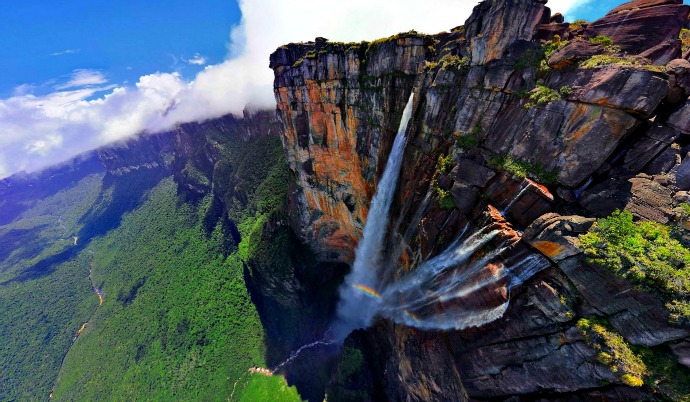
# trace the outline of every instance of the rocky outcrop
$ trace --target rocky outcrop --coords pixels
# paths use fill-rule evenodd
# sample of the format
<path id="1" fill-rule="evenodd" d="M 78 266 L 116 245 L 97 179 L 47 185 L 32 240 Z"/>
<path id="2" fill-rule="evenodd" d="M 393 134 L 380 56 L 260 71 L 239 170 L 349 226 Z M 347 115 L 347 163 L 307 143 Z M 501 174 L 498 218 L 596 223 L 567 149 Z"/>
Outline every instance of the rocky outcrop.
<path id="1" fill-rule="evenodd" d="M 634 0 L 613 10 L 603 18 L 587 25 L 586 34 L 593 37 L 599 35 L 610 37 L 622 50 L 631 54 L 640 54 L 665 42 L 678 39 L 679 32 L 686 22 L 690 9 L 687 5 L 683 5 L 681 1 L 658 1 Z M 679 58 L 681 54 L 677 54 L 675 58 Z"/>
<path id="2" fill-rule="evenodd" d="M 548 59 L 548 65 L 553 68 L 558 69 L 573 65 L 577 63 L 585 60 L 593 56 L 603 53 L 604 49 L 600 44 L 591 42 L 580 38 L 576 38 L 550 55 Z"/>
<path id="3" fill-rule="evenodd" d="M 575 325 L 579 317 L 601 316 L 630 344 L 671 352 L 671 344 L 681 365 L 686 359 L 687 328 L 668 323 L 668 313 L 660 299 L 601 267 L 590 264 L 582 254 L 578 239 L 596 220 L 618 209 L 630 210 L 636 218 L 671 224 L 683 221 L 678 204 L 687 201 L 686 136 L 689 132 L 686 64 L 678 60 L 677 39 L 690 8 L 672 0 L 635 1 L 590 24 L 572 26 L 554 18 L 541 1 L 505 0 L 480 3 L 464 26 L 432 36 L 411 32 L 372 42 L 341 44 L 318 38 L 313 42 L 285 45 L 271 55 L 279 116 L 285 128 L 284 145 L 295 180 L 290 209 L 293 227 L 321 260 L 351 263 L 403 109 L 411 91 L 415 96 L 398 188 L 394 198 L 385 255 L 396 269 L 391 275 L 394 281 L 445 250 L 453 242 L 492 224 L 500 228 L 497 237 L 512 244 L 498 257 L 488 258 L 478 278 L 488 278 L 519 260 L 535 259 L 537 268 L 515 287 L 499 279 L 463 300 L 463 305 L 486 309 L 511 301 L 502 318 L 479 328 L 440 332 L 426 332 L 381 320 L 371 329 L 354 332 L 345 344 L 362 354 L 361 366 L 350 376 L 333 376 L 328 397 L 337 399 L 456 400 L 518 397 L 552 399 L 597 397 L 633 400 L 648 397 L 651 389 L 627 387 L 620 376 L 598 360 L 596 351 Z M 598 35 L 610 36 L 621 51 L 588 40 Z M 452 311 L 454 303 L 431 303 L 434 309 Z M 471 258 L 468 265 L 487 255 L 486 249 Z M 426 375 L 412 380 L 408 367 Z M 542 45 L 557 48 L 547 58 Z M 342 360 L 337 371 L 341 375 L 349 366 Z M 463 272 L 459 265 L 448 272 Z"/>

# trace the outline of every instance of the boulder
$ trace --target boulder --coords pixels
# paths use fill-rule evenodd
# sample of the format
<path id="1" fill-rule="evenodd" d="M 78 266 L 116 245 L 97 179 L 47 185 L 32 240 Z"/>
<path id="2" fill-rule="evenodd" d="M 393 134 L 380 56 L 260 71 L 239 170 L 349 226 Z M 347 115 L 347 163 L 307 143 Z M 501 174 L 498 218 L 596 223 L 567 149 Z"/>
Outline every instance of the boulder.
<path id="1" fill-rule="evenodd" d="M 548 189 L 532 180 L 526 178 L 521 180 L 504 173 L 495 177 L 483 192 L 495 205 L 499 206 L 501 214 L 521 227 L 526 227 L 534 221 L 535 219 L 551 210 L 554 198 Z"/>
<path id="2" fill-rule="evenodd" d="M 580 244 L 578 237 L 581 233 L 586 233 L 596 220 L 593 218 L 586 218 L 579 216 L 564 216 L 553 214 L 545 214 L 536 220 L 524 231 L 522 240 L 524 241 L 544 255 L 552 261 L 557 263 L 564 259 L 581 253 Z"/>
<path id="3" fill-rule="evenodd" d="M 627 2 L 616 7 L 610 11 L 606 15 L 608 16 L 630 11 L 640 9 L 658 6 L 662 5 L 677 4 L 682 4 L 682 0 L 635 0 L 633 1 Z"/>
<path id="4" fill-rule="evenodd" d="M 688 336 L 688 330 L 679 328 L 669 324 L 666 310 L 662 301 L 654 295 L 636 289 L 628 280 L 618 277 L 609 268 L 589 264 L 581 254 L 561 261 L 558 266 L 567 276 L 580 293 L 581 297 L 589 304 L 582 313 L 603 315 L 607 316 L 612 326 L 629 342 L 640 345 L 655 346 L 663 343 L 680 339 Z"/>
<path id="5" fill-rule="evenodd" d="M 613 177 L 584 190 L 579 200 L 580 205 L 598 217 L 604 217 L 608 216 L 617 209 L 623 210 L 632 196 L 631 192 L 632 184 L 624 178 L 619 178 Z"/>
<path id="6" fill-rule="evenodd" d="M 626 154 L 624 160 L 624 167 L 632 173 L 636 173 L 641 172 L 646 165 L 666 148 L 673 144 L 680 134 L 677 131 L 669 127 L 661 125 L 654 125 L 638 140 Z"/>
<path id="7" fill-rule="evenodd" d="M 626 112 L 601 106 L 574 102 L 557 101 L 532 109 L 526 113 L 524 107 L 519 104 L 506 108 L 494 122 L 485 140 L 485 146 L 497 153 L 508 153 L 516 160 L 540 164 L 544 171 L 559 170 L 557 180 L 560 184 L 573 188 L 582 185 L 593 173 L 597 171 L 618 146 L 621 140 L 635 129 L 638 120 Z M 639 103 L 648 103 L 648 99 L 640 99 Z M 613 101 L 618 102 L 617 96 L 612 96 Z M 625 95 L 617 95 L 623 100 Z M 650 92 L 649 96 L 657 97 Z"/>
<path id="8" fill-rule="evenodd" d="M 686 100 L 690 94 L 690 62 L 684 59 L 675 59 L 666 64 L 666 72 L 669 76 L 670 91 L 666 99 L 667 102 L 673 104 L 677 104 Z"/>
<path id="9" fill-rule="evenodd" d="M 485 187 L 488 183 L 490 179 L 494 177 L 496 173 L 492 170 L 479 163 L 467 158 L 461 158 L 449 174 L 450 177 L 457 182 L 480 187 Z"/>
<path id="10" fill-rule="evenodd" d="M 650 60 L 651 64 L 655 65 L 664 66 L 670 61 L 678 58 L 682 56 L 681 48 L 683 43 L 678 39 L 673 39 L 661 43 L 641 53 L 640 56 Z"/>
<path id="11" fill-rule="evenodd" d="M 667 148 L 653 159 L 644 169 L 644 173 L 651 175 L 661 175 L 667 173 L 675 166 L 680 163 L 680 151 L 674 144 L 671 147 Z"/>
<path id="12" fill-rule="evenodd" d="M 636 177 L 629 180 L 632 185 L 631 191 L 632 197 L 624 208 L 631 212 L 636 216 L 642 219 L 655 221 L 661 223 L 668 223 L 670 218 L 673 214 L 672 210 L 673 204 L 673 192 L 657 182 L 647 178 L 641 177 Z"/>
<path id="13" fill-rule="evenodd" d="M 549 87 L 558 89 L 566 85 L 572 88 L 574 92 L 568 98 L 586 103 L 600 105 L 625 111 L 637 115 L 648 116 L 654 111 L 669 92 L 669 84 L 666 74 L 661 73 L 644 68 L 618 65 L 611 65 L 594 69 L 578 70 L 574 73 L 553 75 L 546 83 Z"/>
<path id="14" fill-rule="evenodd" d="M 599 44 L 593 43 L 587 40 L 576 38 L 561 48 L 552 53 L 549 57 L 548 62 L 549 66 L 557 69 L 573 65 L 580 61 L 585 60 L 593 56 L 604 52 L 604 48 Z"/>
<path id="15" fill-rule="evenodd" d="M 565 37 L 569 30 L 569 23 L 551 23 L 549 24 L 544 24 L 540 25 L 538 30 L 535 36 L 535 39 L 547 41 L 553 39 L 557 35 L 561 37 L 561 38 Z"/>
<path id="16" fill-rule="evenodd" d="M 675 171 L 675 178 L 676 186 L 681 190 L 690 190 L 690 158 L 686 157 L 678 167 Z"/>
<path id="17" fill-rule="evenodd" d="M 604 217 L 609 215 L 617 209 L 622 210 L 628 210 L 640 219 L 652 220 L 661 223 L 667 223 L 672 215 L 673 195 L 672 191 L 644 175 L 627 179 L 614 177 L 584 191 L 579 203 L 598 217 Z"/>
<path id="18" fill-rule="evenodd" d="M 666 121 L 667 124 L 677 129 L 684 134 L 690 135 L 690 100 L 688 100 L 668 117 Z"/>
<path id="19" fill-rule="evenodd" d="M 565 22 L 564 17 L 561 13 L 557 13 L 553 15 L 552 15 L 550 19 L 550 22 L 560 24 Z"/>
<path id="20" fill-rule="evenodd" d="M 592 37 L 599 35 L 610 37 L 616 45 L 620 46 L 623 51 L 632 54 L 639 54 L 667 41 L 678 39 L 680 31 L 686 22 L 690 8 L 673 0 L 667 2 L 658 2 L 650 1 L 643 7 L 636 7 L 634 2 L 628 3 L 623 7 L 613 11 L 604 17 L 588 25 L 585 31 L 587 37 Z"/>

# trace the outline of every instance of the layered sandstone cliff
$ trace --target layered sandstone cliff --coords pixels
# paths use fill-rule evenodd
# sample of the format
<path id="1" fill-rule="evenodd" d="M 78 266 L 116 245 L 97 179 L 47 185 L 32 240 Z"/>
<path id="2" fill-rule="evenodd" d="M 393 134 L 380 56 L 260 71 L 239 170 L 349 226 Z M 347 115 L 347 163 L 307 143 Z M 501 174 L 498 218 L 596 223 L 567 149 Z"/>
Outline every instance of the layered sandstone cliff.
<path id="1" fill-rule="evenodd" d="M 539 0 L 503 0 L 481 2 L 464 25 L 433 36 L 410 32 L 369 43 L 334 43 L 318 37 L 315 42 L 285 45 L 271 55 L 278 109 L 285 130 L 283 141 L 294 177 L 290 206 L 293 228 L 322 260 L 351 263 L 377 182 L 383 170 L 406 101 L 413 90 L 415 101 L 389 232 L 387 250 L 402 275 L 438 253 L 462 233 L 475 231 L 491 222 L 504 228 L 501 236 L 521 241 L 486 266 L 487 270 L 529 258 L 540 260 L 540 271 L 510 295 L 506 284 L 500 282 L 464 302 L 490 305 L 513 298 L 502 318 L 485 326 L 462 331 L 426 332 L 385 321 L 351 335 L 345 347 L 360 351 L 364 357 L 355 373 L 343 377 L 344 356 L 328 391 L 332 399 L 446 400 L 502 398 L 512 396 L 555 398 L 600 396 L 615 399 L 639 399 L 664 387 L 631 387 L 601 361 L 575 324 L 579 318 L 592 315 L 604 318 L 627 342 L 672 354 L 680 366 L 688 364 L 689 327 L 669 323 L 668 314 L 658 296 L 641 290 L 606 269 L 589 263 L 579 247 L 578 235 L 588 231 L 595 219 L 625 208 L 638 218 L 687 228 L 679 206 L 687 201 L 690 188 L 690 158 L 686 158 L 690 136 L 690 62 L 683 58 L 680 33 L 687 24 L 690 8 L 675 0 L 637 0 L 619 7 L 594 23 L 566 24 Z"/>

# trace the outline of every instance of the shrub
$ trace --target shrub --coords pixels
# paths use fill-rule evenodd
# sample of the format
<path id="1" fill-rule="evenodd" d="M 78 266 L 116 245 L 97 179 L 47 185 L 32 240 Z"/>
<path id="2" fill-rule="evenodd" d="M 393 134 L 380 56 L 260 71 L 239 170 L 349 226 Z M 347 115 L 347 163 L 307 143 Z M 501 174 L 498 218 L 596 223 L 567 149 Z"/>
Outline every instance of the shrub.
<path id="1" fill-rule="evenodd" d="M 590 262 L 609 268 L 618 275 L 631 280 L 647 290 L 661 294 L 667 302 L 666 306 L 670 311 L 670 321 L 678 323 L 690 323 L 690 251 L 677 240 L 671 237 L 671 230 L 668 226 L 654 222 L 633 222 L 633 215 L 628 211 L 621 212 L 617 210 L 610 217 L 601 219 L 591 228 L 589 233 L 580 236 L 581 246 Z"/>
<path id="2" fill-rule="evenodd" d="M 637 387 L 643 385 L 642 377 L 648 374 L 648 370 L 642 359 L 633 352 L 630 347 L 620 334 L 609 328 L 604 321 L 593 317 L 580 319 L 576 325 L 584 337 L 587 344 L 591 347 L 599 352 L 597 358 L 600 363 L 606 365 L 613 373 L 617 373 L 620 377 L 621 381 L 627 385 Z"/>
<path id="3" fill-rule="evenodd" d="M 450 154 L 446 156 L 440 156 L 437 162 L 436 168 L 437 172 L 443 173 L 447 173 L 450 169 L 451 168 L 453 163 L 453 158 Z"/>
<path id="4" fill-rule="evenodd" d="M 438 65 L 440 63 L 436 62 L 428 62 L 427 60 L 426 64 L 426 68 L 431 70 L 435 69 Z"/>
<path id="5" fill-rule="evenodd" d="M 544 105 L 556 101 L 561 100 L 561 95 L 557 91 L 543 85 L 537 85 L 537 87 L 530 93 L 529 98 L 529 102 L 525 104 L 525 108 L 532 108 L 538 105 Z"/>
<path id="6" fill-rule="evenodd" d="M 586 20 L 579 19 L 581 20 L 576 20 L 572 23 L 570 25 L 570 29 L 577 29 L 581 28 L 584 24 L 588 24 Z"/>
<path id="7" fill-rule="evenodd" d="M 625 384 L 632 387 L 639 387 L 643 385 L 644 383 L 642 379 L 633 375 L 629 374 L 625 374 L 620 377 L 624 384 Z"/>
<path id="8" fill-rule="evenodd" d="M 682 28 L 679 37 L 682 43 L 682 50 L 683 54 L 689 50 L 690 50 L 690 29 Z"/>
<path id="9" fill-rule="evenodd" d="M 471 149 L 476 148 L 479 144 L 478 135 L 482 128 L 478 126 L 468 133 L 461 133 L 455 138 L 455 142 L 456 146 L 462 148 L 467 149 Z"/>
<path id="10" fill-rule="evenodd" d="M 465 69 L 469 68 L 469 59 L 466 57 L 461 57 L 449 54 L 445 54 L 439 61 L 444 69 Z"/>
<path id="11" fill-rule="evenodd" d="M 562 96 L 568 96 L 572 94 L 573 92 L 572 88 L 570 86 L 564 85 L 566 86 L 562 86 L 559 90 L 559 94 Z"/>
<path id="12" fill-rule="evenodd" d="M 317 57 L 317 54 L 315 50 L 310 50 L 305 54 L 305 58 L 309 59 L 313 59 Z"/>
<path id="13" fill-rule="evenodd" d="M 599 35 L 589 39 L 590 42 L 596 44 L 602 45 L 605 48 L 610 46 L 613 45 L 613 41 L 611 38 L 601 35 Z"/>
<path id="14" fill-rule="evenodd" d="M 587 60 L 580 64 L 580 68 L 589 69 L 601 66 L 610 65 L 632 65 L 634 64 L 633 60 L 627 57 L 621 57 L 613 55 L 607 54 L 603 54 L 599 55 L 595 55 L 591 57 Z"/>
<path id="15" fill-rule="evenodd" d="M 666 400 L 681 401 L 690 401 L 690 369 L 678 363 L 678 359 L 667 347 L 663 346 L 654 347 L 638 346 L 630 346 L 633 350 L 644 362 L 648 370 L 648 375 L 644 377 L 644 382 L 648 385 L 656 392 L 662 393 Z"/>
<path id="16" fill-rule="evenodd" d="M 449 191 L 443 190 L 439 188 L 435 188 L 439 196 L 439 207 L 443 209 L 454 209 L 455 207 L 455 202 L 452 196 Z"/>
<path id="17" fill-rule="evenodd" d="M 557 183 L 558 172 L 556 169 L 548 171 L 539 163 L 532 163 L 516 160 L 511 156 L 506 154 L 493 157 L 489 161 L 489 165 L 492 167 L 503 171 L 519 178 L 531 177 L 540 183 L 549 184 Z"/>
<path id="18" fill-rule="evenodd" d="M 438 204 L 442 209 L 451 209 L 455 208 L 455 203 L 449 191 L 439 187 L 438 183 L 438 179 L 440 175 L 448 172 L 452 168 L 453 162 L 453 158 L 450 154 L 446 156 L 440 156 L 437 161 L 436 168 L 432 181 L 432 188 L 439 197 Z"/>
<path id="19" fill-rule="evenodd" d="M 549 56 L 557 50 L 564 46 L 569 42 L 566 40 L 562 40 L 560 35 L 555 35 L 552 39 L 546 42 L 542 45 L 542 49 L 544 52 L 544 58 L 548 59 Z"/>

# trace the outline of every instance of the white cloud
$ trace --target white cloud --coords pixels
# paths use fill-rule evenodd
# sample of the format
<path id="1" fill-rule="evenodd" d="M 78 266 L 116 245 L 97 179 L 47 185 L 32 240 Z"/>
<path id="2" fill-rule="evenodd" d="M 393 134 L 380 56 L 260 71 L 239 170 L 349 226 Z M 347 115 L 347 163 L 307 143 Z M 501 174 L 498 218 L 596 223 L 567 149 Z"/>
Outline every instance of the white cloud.
<path id="1" fill-rule="evenodd" d="M 35 88 L 35 85 L 31 84 L 22 84 L 14 88 L 13 92 L 13 96 L 19 96 L 28 94 L 33 92 Z"/>
<path id="2" fill-rule="evenodd" d="M 68 49 L 61 51 L 52 53 L 49 55 L 54 56 L 59 56 L 64 55 L 75 54 L 80 52 L 80 49 Z"/>
<path id="3" fill-rule="evenodd" d="M 41 156 L 45 156 L 56 148 L 60 148 L 63 142 L 63 136 L 56 134 L 47 134 L 44 138 L 27 143 L 24 148 L 29 154 L 37 154 Z"/>
<path id="4" fill-rule="evenodd" d="M 206 119 L 229 113 L 241 114 L 245 106 L 275 108 L 272 88 L 273 72 L 268 68 L 269 56 L 278 46 L 291 42 L 309 41 L 320 35 L 335 41 L 352 41 L 369 40 L 412 29 L 422 32 L 435 33 L 463 24 L 476 3 L 458 0 L 352 0 L 348 2 L 328 0 L 241 0 L 242 21 L 230 32 L 229 59 L 220 64 L 205 67 L 192 82 L 185 82 L 178 73 L 156 73 L 140 77 L 135 86 L 105 86 L 107 79 L 100 71 L 85 69 L 75 70 L 66 83 L 55 86 L 55 92 L 41 96 L 32 95 L 30 86 L 17 89 L 12 97 L 0 101 L 0 177 L 21 170 L 35 170 L 67 159 L 77 154 L 146 130 L 153 131 L 168 129 L 178 123 Z M 577 0 L 552 0 L 550 5 L 554 11 L 566 13 Z M 197 53 L 189 62 L 201 64 L 203 57 Z M 91 99 L 103 90 L 108 92 L 97 99 Z"/>
<path id="5" fill-rule="evenodd" d="M 104 84 L 108 81 L 103 74 L 97 70 L 85 69 L 75 69 L 72 73 L 68 82 L 54 86 L 54 89 L 59 90 L 63 90 L 67 89 L 87 86 Z"/>
<path id="6" fill-rule="evenodd" d="M 563 13 L 564 17 L 567 22 L 573 22 L 575 19 L 575 13 L 579 11 L 585 11 L 591 8 L 590 4 L 594 1 L 592 0 L 578 0 L 568 9 L 566 13 Z"/>
<path id="7" fill-rule="evenodd" d="M 198 53 L 197 53 L 190 59 L 186 60 L 187 63 L 194 65 L 202 66 L 206 64 L 207 60 L 206 58 L 202 56 Z"/>
<path id="8" fill-rule="evenodd" d="M 11 173 L 5 166 L 5 164 L 1 158 L 0 161 L 0 180 L 10 175 Z"/>

